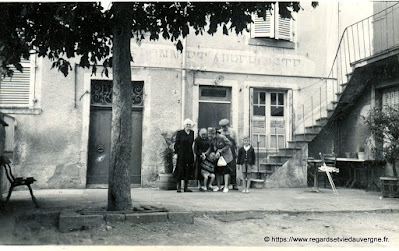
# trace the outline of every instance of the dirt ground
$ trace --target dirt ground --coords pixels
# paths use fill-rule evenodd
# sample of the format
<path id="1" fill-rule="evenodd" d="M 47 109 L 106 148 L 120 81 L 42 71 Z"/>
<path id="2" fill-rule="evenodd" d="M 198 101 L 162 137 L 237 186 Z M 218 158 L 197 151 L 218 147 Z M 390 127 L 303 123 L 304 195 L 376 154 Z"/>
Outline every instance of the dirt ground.
<path id="1" fill-rule="evenodd" d="M 218 216 L 209 216 L 205 215 L 195 218 L 195 224 L 159 223 L 137 224 L 122 222 L 106 225 L 96 228 L 64 233 L 59 232 L 54 220 L 47 219 L 32 219 L 16 220 L 14 231 L 11 243 L 19 245 L 116 245 L 139 246 L 155 245 L 172 246 L 229 246 L 284 247 L 294 246 L 303 247 L 399 247 L 399 228 L 398 219 L 399 213 L 360 213 L 302 214 L 291 215 L 287 214 L 271 214 L 258 215 L 245 214 Z M 309 238 L 306 240 L 297 241 L 293 238 Z"/>

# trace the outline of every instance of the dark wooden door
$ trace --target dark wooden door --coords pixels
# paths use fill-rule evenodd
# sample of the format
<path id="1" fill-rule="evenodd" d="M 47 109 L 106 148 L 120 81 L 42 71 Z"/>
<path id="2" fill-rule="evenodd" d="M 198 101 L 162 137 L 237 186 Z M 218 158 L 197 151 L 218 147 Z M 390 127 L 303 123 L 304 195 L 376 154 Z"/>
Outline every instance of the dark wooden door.
<path id="1" fill-rule="evenodd" d="M 87 180 L 87 184 L 108 184 L 108 178 L 109 162 L 111 143 L 111 128 L 112 110 L 108 108 L 100 108 L 96 107 L 91 109 L 89 136 L 89 151 Z M 141 183 L 141 164 L 142 142 L 142 110 L 132 110 L 132 151 L 131 155 L 132 161 L 132 165 L 130 169 L 131 184 L 138 187 Z"/>
<path id="2" fill-rule="evenodd" d="M 142 144 L 142 122 L 143 114 L 141 109 L 136 109 L 132 111 L 132 153 L 131 157 L 132 161 L 132 165 L 130 169 L 131 184 L 135 186 L 141 184 L 141 166 Z"/>
<path id="3" fill-rule="evenodd" d="M 89 141 L 87 184 L 108 184 L 108 173 L 110 152 L 111 144 L 111 126 L 112 112 L 111 108 L 99 107 L 93 107 L 90 114 Z"/>
<path id="4" fill-rule="evenodd" d="M 230 120 L 231 108 L 231 88 L 225 87 L 200 86 L 199 97 L 199 107 L 198 128 L 216 127 L 220 127 L 218 122 L 222 119 L 226 118 Z"/>
<path id="5" fill-rule="evenodd" d="M 104 81 L 94 80 L 92 83 L 92 91 L 90 116 L 89 137 L 88 163 L 87 180 L 88 185 L 99 185 L 108 184 L 108 175 L 111 146 L 111 131 L 112 109 L 111 105 L 112 95 L 112 81 Z M 134 106 L 137 104 L 142 105 L 142 98 L 143 82 L 133 82 L 134 92 L 134 96 L 132 111 L 132 146 L 131 157 L 130 178 L 132 186 L 141 186 L 141 165 L 142 143 L 142 106 Z"/>

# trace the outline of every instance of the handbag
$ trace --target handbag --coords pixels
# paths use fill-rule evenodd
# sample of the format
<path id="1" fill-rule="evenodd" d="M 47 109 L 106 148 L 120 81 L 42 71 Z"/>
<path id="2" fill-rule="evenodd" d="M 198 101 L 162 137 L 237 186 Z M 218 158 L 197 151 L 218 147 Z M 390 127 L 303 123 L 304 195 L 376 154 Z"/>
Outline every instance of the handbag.
<path id="1" fill-rule="evenodd" d="M 222 156 L 218 159 L 217 166 L 222 167 L 223 166 L 227 166 L 227 163 L 223 156 Z"/>

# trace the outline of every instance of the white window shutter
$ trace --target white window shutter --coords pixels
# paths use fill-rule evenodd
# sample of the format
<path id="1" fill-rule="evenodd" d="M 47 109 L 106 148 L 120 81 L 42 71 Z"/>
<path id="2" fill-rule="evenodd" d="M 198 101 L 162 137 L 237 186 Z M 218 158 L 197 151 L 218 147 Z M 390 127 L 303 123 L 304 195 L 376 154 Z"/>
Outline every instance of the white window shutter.
<path id="1" fill-rule="evenodd" d="M 285 40 L 292 41 L 292 19 L 286 18 L 282 18 L 279 16 L 278 15 L 277 22 L 276 35 L 276 39 L 280 39 Z"/>
<path id="2" fill-rule="evenodd" d="M 274 38 L 275 34 L 274 30 L 275 20 L 274 15 L 273 17 L 269 11 L 267 11 L 266 14 L 266 19 L 265 21 L 263 17 L 258 17 L 256 13 L 252 17 L 254 23 L 251 24 L 251 38 L 258 38 L 265 37 Z"/>
<path id="3" fill-rule="evenodd" d="M 23 71 L 22 73 L 13 67 L 10 68 L 14 70 L 13 77 L 6 77 L 0 80 L 0 106 L 7 107 L 28 107 L 30 104 L 30 96 L 31 74 L 31 64 L 29 60 L 22 59 L 21 64 L 23 67 Z"/>

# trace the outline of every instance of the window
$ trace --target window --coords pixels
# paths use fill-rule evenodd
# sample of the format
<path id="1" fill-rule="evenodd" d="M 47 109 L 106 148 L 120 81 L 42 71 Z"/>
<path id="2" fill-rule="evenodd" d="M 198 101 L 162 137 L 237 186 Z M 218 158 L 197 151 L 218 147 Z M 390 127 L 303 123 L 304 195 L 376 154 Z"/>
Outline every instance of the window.
<path id="1" fill-rule="evenodd" d="M 281 40 L 293 41 L 292 19 L 288 18 L 281 18 L 278 11 L 278 4 L 274 4 L 272 10 L 266 12 L 266 20 L 262 17 L 260 17 L 256 14 L 253 15 L 253 19 L 254 23 L 251 24 L 251 38 L 271 38 Z"/>
<path id="2" fill-rule="evenodd" d="M 201 86 L 200 89 L 200 95 L 199 99 L 202 101 L 226 101 L 230 102 L 231 98 L 231 90 L 228 88 L 223 87 Z"/>
<path id="3" fill-rule="evenodd" d="M 284 116 L 284 93 L 271 93 L 271 112 L 271 116 L 280 116 L 280 117 Z"/>
<path id="4" fill-rule="evenodd" d="M 399 108 L 399 87 L 392 87 L 383 90 L 382 99 L 382 104 L 383 108 L 387 106 L 390 106 L 395 108 Z"/>
<path id="5" fill-rule="evenodd" d="M 5 77 L 0 80 L 0 107 L 11 108 L 27 108 L 33 106 L 33 88 L 34 80 L 35 64 L 34 60 L 29 60 L 21 59 L 21 64 L 23 67 L 23 72 L 18 71 L 15 67 L 10 67 L 14 72 L 12 77 Z"/>
<path id="6" fill-rule="evenodd" d="M 254 91 L 253 96 L 253 115 L 258 116 L 265 116 L 266 97 L 266 92 L 262 91 Z"/>

